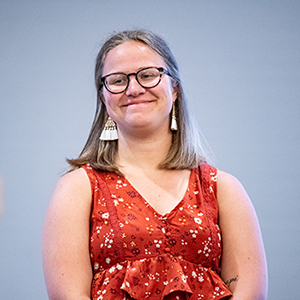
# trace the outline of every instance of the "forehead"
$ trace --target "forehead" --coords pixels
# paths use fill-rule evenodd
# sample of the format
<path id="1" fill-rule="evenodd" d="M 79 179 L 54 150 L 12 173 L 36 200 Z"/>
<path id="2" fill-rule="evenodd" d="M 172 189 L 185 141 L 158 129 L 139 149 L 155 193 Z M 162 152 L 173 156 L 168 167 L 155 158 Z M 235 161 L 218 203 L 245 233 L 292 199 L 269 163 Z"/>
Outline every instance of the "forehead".
<path id="1" fill-rule="evenodd" d="M 130 41 L 122 44 L 116 47 L 109 51 L 105 59 L 104 64 L 103 73 L 104 75 L 109 73 L 118 72 L 125 72 L 123 73 L 131 72 L 135 72 L 142 68 L 151 66 L 162 67 L 166 67 L 163 59 L 160 55 L 145 44 L 141 42 L 134 41 Z"/>

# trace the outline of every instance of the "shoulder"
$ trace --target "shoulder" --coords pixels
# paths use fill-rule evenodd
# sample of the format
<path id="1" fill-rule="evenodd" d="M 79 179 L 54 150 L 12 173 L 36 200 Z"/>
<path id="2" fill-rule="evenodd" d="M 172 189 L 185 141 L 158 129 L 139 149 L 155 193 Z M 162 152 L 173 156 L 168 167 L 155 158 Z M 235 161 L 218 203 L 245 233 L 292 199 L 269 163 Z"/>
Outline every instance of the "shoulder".
<path id="1" fill-rule="evenodd" d="M 207 179 L 216 183 L 217 185 L 217 195 L 218 199 L 222 200 L 228 193 L 237 192 L 244 192 L 244 188 L 240 182 L 237 178 L 230 174 L 220 170 L 206 163 L 200 166 L 201 172 L 201 177 L 207 178 Z"/>
<path id="2" fill-rule="evenodd" d="M 88 179 L 88 177 L 87 173 L 84 168 L 80 168 L 78 169 L 77 169 L 65 174 L 65 175 L 61 177 L 58 183 L 61 184 L 71 184 L 76 183 L 76 184 L 80 183 L 84 184 L 87 183 Z"/>
<path id="3" fill-rule="evenodd" d="M 247 194 L 243 186 L 239 180 L 237 178 L 230 174 L 223 171 L 218 170 L 218 177 L 217 184 L 218 190 L 217 195 L 219 203 L 219 204 L 223 204 L 222 202 L 241 200 L 245 198 L 248 198 Z"/>
<path id="4" fill-rule="evenodd" d="M 237 178 L 230 174 L 222 171 L 218 171 L 217 190 L 217 197 L 219 208 L 220 221 L 224 220 L 232 222 L 234 221 L 239 222 L 243 222 L 243 218 L 248 219 L 256 220 L 256 214 L 252 203 L 246 191 L 241 183 Z"/>
<path id="5" fill-rule="evenodd" d="M 91 202 L 91 191 L 90 182 L 87 174 L 84 169 L 80 168 L 64 175 L 58 182 L 52 198 L 51 200 L 49 210 L 53 209 L 61 211 L 67 209 L 71 212 L 72 210 L 76 211 L 76 210 L 84 208 L 89 209 Z"/>
<path id="6" fill-rule="evenodd" d="M 55 239 L 65 236 L 71 237 L 71 232 L 77 231 L 76 235 L 83 230 L 88 233 L 88 224 L 92 200 L 88 177 L 83 169 L 77 169 L 63 176 L 58 182 L 48 207 L 47 213 L 45 217 L 44 228 L 44 236 L 46 237 L 45 242 L 50 241 L 52 237 Z"/>
<path id="7" fill-rule="evenodd" d="M 231 225 L 238 226 L 242 223 L 246 223 L 251 224 L 257 223 L 257 217 L 252 203 L 248 195 L 243 186 L 237 178 L 232 175 L 222 171 L 218 171 L 217 192 L 217 197 L 219 208 L 220 221 L 223 227 L 227 227 Z"/>
<path id="8" fill-rule="evenodd" d="M 230 174 L 220 170 L 218 170 L 218 186 L 219 186 L 223 188 L 229 187 L 237 185 L 241 185 L 241 184 L 237 178 Z"/>
<path id="9" fill-rule="evenodd" d="M 86 172 L 82 167 L 71 172 L 66 174 L 62 177 L 60 179 L 57 184 L 57 188 L 56 189 L 68 191 L 66 190 L 76 190 L 78 193 L 78 190 L 83 190 L 87 191 L 90 185 L 88 176 Z"/>

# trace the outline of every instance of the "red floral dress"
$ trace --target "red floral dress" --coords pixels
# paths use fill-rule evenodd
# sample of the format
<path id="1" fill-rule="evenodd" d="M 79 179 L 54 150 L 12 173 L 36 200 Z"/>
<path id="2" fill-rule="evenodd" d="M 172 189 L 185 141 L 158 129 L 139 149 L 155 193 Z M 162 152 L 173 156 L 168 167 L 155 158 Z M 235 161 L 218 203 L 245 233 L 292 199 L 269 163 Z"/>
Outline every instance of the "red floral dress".
<path id="1" fill-rule="evenodd" d="M 172 211 L 164 215 L 158 214 L 125 178 L 114 173 L 97 171 L 88 166 L 84 166 L 91 183 L 93 201 L 92 203 L 90 235 L 90 252 L 94 275 L 91 294 L 93 300 L 108 299 L 118 300 L 125 299 L 188 299 L 192 300 L 227 299 L 232 295 L 220 277 L 221 233 L 218 224 L 218 205 L 216 197 L 217 177 L 217 170 L 205 163 L 201 167 L 192 169 L 187 190 L 184 197 Z"/>

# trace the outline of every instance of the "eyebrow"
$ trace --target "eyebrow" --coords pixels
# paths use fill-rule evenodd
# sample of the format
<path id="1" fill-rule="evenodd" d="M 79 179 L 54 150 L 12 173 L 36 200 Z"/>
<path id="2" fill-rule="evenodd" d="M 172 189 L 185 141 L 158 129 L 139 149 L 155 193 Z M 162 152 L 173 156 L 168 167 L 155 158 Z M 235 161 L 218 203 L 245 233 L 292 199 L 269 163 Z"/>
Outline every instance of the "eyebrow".
<path id="1" fill-rule="evenodd" d="M 108 75 L 115 74 L 126 74 L 126 75 L 130 74 L 134 74 L 138 72 L 143 69 L 154 67 L 155 68 L 160 68 L 160 66 L 148 65 L 150 66 L 145 66 L 141 67 L 135 72 L 124 72 L 120 71 L 110 72 L 105 75 L 102 75 L 102 77 L 104 77 Z M 162 66 L 162 68 L 166 69 L 166 67 Z"/>

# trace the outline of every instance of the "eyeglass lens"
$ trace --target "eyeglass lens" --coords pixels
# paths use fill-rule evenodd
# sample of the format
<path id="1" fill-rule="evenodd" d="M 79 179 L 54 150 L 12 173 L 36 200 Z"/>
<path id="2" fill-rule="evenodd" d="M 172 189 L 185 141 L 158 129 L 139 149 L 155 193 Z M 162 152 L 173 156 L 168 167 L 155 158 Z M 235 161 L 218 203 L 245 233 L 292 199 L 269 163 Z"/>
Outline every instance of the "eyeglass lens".
<path id="1" fill-rule="evenodd" d="M 140 70 L 139 72 L 135 73 L 128 74 L 120 73 L 111 74 L 106 77 L 104 82 L 106 87 L 110 92 L 115 93 L 120 93 L 126 90 L 129 84 L 129 76 L 134 75 L 135 75 L 137 81 L 142 87 L 147 88 L 155 87 L 160 82 L 161 76 L 161 70 L 157 68 L 151 67 L 153 68 L 148 68 Z"/>

